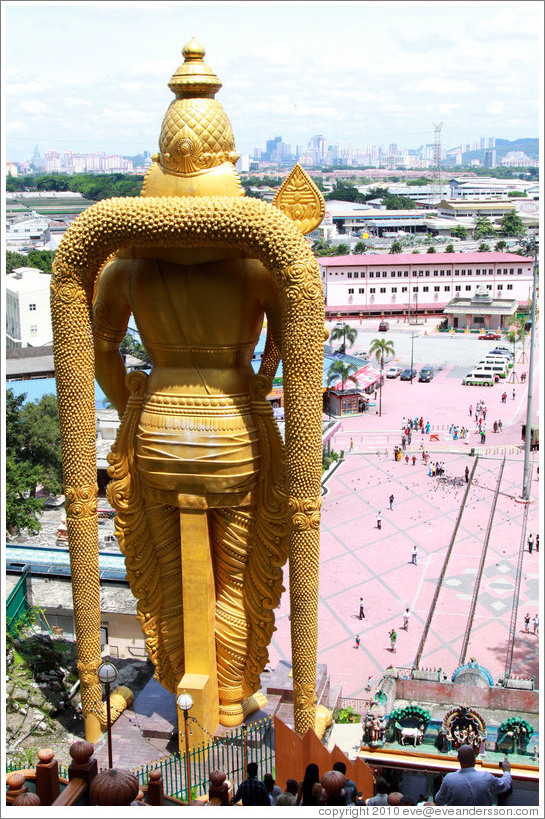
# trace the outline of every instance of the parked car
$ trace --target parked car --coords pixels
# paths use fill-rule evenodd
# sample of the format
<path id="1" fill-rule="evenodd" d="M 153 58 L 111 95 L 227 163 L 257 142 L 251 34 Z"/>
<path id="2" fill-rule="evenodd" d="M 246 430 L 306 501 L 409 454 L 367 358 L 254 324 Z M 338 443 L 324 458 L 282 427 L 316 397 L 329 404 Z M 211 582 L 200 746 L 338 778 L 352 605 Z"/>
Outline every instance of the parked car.
<path id="1" fill-rule="evenodd" d="M 500 333 L 493 331 L 489 331 L 485 333 L 480 335 L 479 334 L 479 339 L 490 340 L 497 340 L 501 339 L 501 333 Z"/>
<path id="2" fill-rule="evenodd" d="M 389 330 L 389 323 L 385 321 L 381 321 L 379 325 L 378 329 L 380 332 L 384 332 Z"/>
<path id="3" fill-rule="evenodd" d="M 492 351 L 491 349 L 491 354 L 498 354 L 503 355 L 507 357 L 512 360 L 514 357 L 513 351 L 508 349 L 509 348 L 498 346 L 496 346 Z"/>
<path id="4" fill-rule="evenodd" d="M 434 378 L 434 373 L 433 368 L 429 366 L 424 366 L 421 370 L 419 374 L 419 382 L 429 382 Z"/>
<path id="5" fill-rule="evenodd" d="M 402 368 L 397 366 L 392 366 L 387 370 L 386 374 L 386 378 L 396 378 L 400 376 L 402 372 Z"/>
<path id="6" fill-rule="evenodd" d="M 402 372 L 400 376 L 400 380 L 408 381 L 412 381 L 412 379 L 416 377 L 417 373 L 416 369 L 407 368 L 402 371 Z"/>

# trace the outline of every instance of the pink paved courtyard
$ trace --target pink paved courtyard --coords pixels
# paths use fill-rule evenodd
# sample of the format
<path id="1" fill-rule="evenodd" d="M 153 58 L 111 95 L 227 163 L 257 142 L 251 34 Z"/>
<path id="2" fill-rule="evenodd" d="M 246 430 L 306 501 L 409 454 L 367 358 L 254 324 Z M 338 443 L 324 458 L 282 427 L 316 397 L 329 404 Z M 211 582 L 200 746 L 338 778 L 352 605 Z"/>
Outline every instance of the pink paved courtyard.
<path id="1" fill-rule="evenodd" d="M 505 673 L 520 539 L 525 538 L 511 674 L 518 676 L 535 676 L 538 685 L 538 637 L 524 633 L 524 615 L 538 613 L 540 552 L 529 554 L 525 544 L 529 533 L 539 532 L 539 498 L 538 453 L 532 453 L 533 470 L 527 524 L 523 532 L 525 505 L 517 501 L 522 491 L 524 454 L 521 448 L 521 425 L 526 415 L 527 383 L 501 383 L 492 388 L 464 387 L 448 365 L 430 383 L 386 381 L 383 390 L 381 418 L 373 405 L 364 416 L 345 418 L 332 443 L 333 449 L 345 451 L 345 458 L 327 481 L 322 510 L 318 661 L 327 664 L 332 685 L 342 685 L 343 697 L 364 698 L 368 677 L 376 684 L 387 666 L 411 667 L 417 653 L 466 488 L 465 480 L 457 487 L 429 476 L 421 457 L 421 443 L 433 460 L 445 461 L 445 476 L 463 478 L 466 465 L 472 470 L 475 458 L 469 454 L 473 446 L 480 455 L 420 659 L 420 668 L 442 668 L 447 677 L 458 667 L 487 528 L 504 456 L 505 462 L 464 659 L 474 658 L 488 669 L 496 680 Z M 393 447 L 401 444 L 401 424 L 403 416 L 428 419 L 438 442 L 418 432 L 412 435 L 409 463 L 393 461 Z M 289 600 L 286 591 L 277 614 L 277 627 L 270 650 L 270 665 L 290 659 Z M 482 448 L 468 409 L 482 398 L 487 405 L 487 440 Z M 470 426 L 468 442 L 445 440 L 450 424 Z M 536 363 L 532 416 L 537 418 L 538 368 Z M 398 634 L 396 653 L 390 651 L 389 630 L 395 628 Z M 408 631 L 402 628 L 405 607 L 411 608 Z M 492 421 L 502 419 L 502 433 L 492 433 Z M 365 620 L 358 619 L 360 595 L 364 598 Z M 418 549 L 417 566 L 410 563 L 414 543 Z M 382 512 L 382 530 L 376 527 L 377 510 Z M 389 494 L 395 495 L 393 512 L 389 508 Z M 506 404 L 500 400 L 504 388 L 509 395 Z M 361 639 L 359 650 L 355 645 L 355 635 Z"/>

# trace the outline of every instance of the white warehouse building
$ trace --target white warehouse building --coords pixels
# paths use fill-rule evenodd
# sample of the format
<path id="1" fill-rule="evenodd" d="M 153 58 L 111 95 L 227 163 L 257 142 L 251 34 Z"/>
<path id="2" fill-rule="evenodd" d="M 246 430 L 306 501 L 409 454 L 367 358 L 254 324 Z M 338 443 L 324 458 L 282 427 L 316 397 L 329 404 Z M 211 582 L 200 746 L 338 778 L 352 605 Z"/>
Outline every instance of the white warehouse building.
<path id="1" fill-rule="evenodd" d="M 533 277 L 533 259 L 509 253 L 491 252 L 463 253 L 352 255 L 318 258 L 324 291 L 326 318 L 380 315 L 412 315 L 416 312 L 441 313 L 448 302 L 457 297 L 472 297 L 479 286 L 484 287 L 493 298 L 514 298 L 520 307 L 526 306 L 532 297 Z"/>
<path id="2" fill-rule="evenodd" d="M 6 348 L 52 345 L 52 330 L 50 308 L 50 275 L 42 272 L 35 268 L 22 267 L 16 269 L 6 277 Z"/>

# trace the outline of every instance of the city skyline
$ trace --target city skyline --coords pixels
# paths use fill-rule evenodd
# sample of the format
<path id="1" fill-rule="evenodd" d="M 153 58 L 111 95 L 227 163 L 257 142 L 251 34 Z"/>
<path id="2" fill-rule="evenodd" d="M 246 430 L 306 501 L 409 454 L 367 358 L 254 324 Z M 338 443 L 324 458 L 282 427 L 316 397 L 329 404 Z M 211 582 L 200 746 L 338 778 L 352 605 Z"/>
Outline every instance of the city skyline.
<path id="1" fill-rule="evenodd" d="M 130 155 L 156 150 L 162 118 L 173 97 L 166 84 L 182 60 L 181 49 L 193 35 L 206 47 L 205 61 L 216 71 L 224 85 L 217 95 L 232 121 L 238 152 L 250 154 L 278 134 L 287 144 L 306 146 L 314 134 L 324 134 L 329 143 L 363 149 L 366 144 L 385 145 L 394 142 L 411 150 L 433 142 L 433 124 L 443 120 L 442 149 L 477 141 L 483 134 L 511 140 L 539 136 L 540 118 L 539 78 L 542 67 L 542 3 L 447 3 L 434 7 L 426 3 L 338 3 L 334 5 L 272 2 L 261 3 L 258 21 L 255 3 L 136 3 L 63 5 L 3 3 L 2 12 L 5 33 L 3 84 L 6 102 L 4 135 L 6 159 L 18 162 L 30 159 L 37 143 L 42 154 L 47 150 Z M 93 48 L 82 48 L 81 32 Z"/>

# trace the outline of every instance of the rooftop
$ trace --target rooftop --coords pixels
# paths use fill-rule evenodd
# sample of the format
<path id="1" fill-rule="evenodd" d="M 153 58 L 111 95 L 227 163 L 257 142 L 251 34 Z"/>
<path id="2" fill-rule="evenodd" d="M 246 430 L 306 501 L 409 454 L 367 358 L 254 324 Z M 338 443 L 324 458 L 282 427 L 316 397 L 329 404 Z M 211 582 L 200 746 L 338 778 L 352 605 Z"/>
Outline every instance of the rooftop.
<path id="1" fill-rule="evenodd" d="M 318 262 L 320 267 L 359 266 L 405 266 L 410 265 L 415 266 L 448 264 L 455 265 L 463 265 L 481 262 L 485 264 L 502 263 L 520 264 L 523 260 L 530 264 L 532 260 L 528 257 L 522 257 L 517 254 L 497 252 L 477 252 L 475 253 L 437 253 L 431 254 L 425 253 L 417 254 L 381 254 L 377 256 L 372 256 L 367 254 L 357 255 L 348 255 L 333 257 L 319 257 Z"/>

